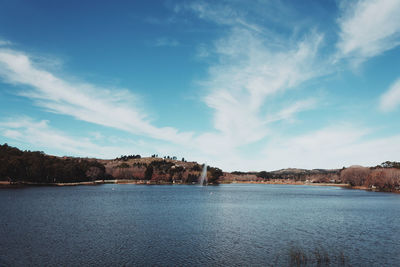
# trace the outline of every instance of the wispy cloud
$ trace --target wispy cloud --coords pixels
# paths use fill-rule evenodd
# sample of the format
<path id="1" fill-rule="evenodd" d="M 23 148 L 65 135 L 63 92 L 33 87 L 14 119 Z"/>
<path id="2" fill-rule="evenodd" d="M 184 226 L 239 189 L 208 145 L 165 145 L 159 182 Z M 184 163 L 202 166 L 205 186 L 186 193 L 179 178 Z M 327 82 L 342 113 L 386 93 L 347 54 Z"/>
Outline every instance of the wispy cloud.
<path id="1" fill-rule="evenodd" d="M 159 38 L 154 42 L 154 46 L 157 47 L 175 47 L 180 45 L 179 41 L 175 39 L 171 38 L 163 37 L 161 38 Z"/>
<path id="2" fill-rule="evenodd" d="M 400 21 L 399 17 L 400 11 L 400 1 L 396 0 L 360 0 L 358 1 L 346 1 L 342 2 L 342 15 L 338 21 L 340 29 L 339 37 L 340 39 L 337 45 L 338 51 L 338 58 L 350 58 L 356 66 L 369 58 L 382 54 L 388 50 L 392 49 L 400 44 Z"/>
<path id="3" fill-rule="evenodd" d="M 8 41 L 9 40 L 4 40 L 0 38 L 0 46 L 7 46 L 12 45 L 12 42 Z"/>
<path id="4" fill-rule="evenodd" d="M 245 13 L 220 4 L 198 2 L 182 7 L 195 13 L 199 18 L 229 27 L 224 36 L 216 40 L 210 52 L 219 59 L 210 65 L 208 78 L 201 82 L 206 91 L 204 101 L 214 111 L 213 116 L 215 132 L 204 133 L 195 139 L 199 146 L 212 155 L 221 166 L 244 166 L 256 169 L 297 166 L 312 168 L 316 166 L 331 167 L 343 159 L 341 164 L 370 163 L 379 163 L 382 157 L 366 152 L 371 148 L 381 151 L 385 150 L 386 139 L 362 140 L 368 136 L 369 130 L 357 129 L 348 125 L 341 127 L 340 124 L 322 129 L 300 136 L 274 139 L 280 135 L 269 123 L 285 120 L 291 121 L 300 112 L 316 108 L 319 104 L 320 99 L 309 97 L 310 91 L 289 106 L 284 101 L 276 102 L 276 97 L 286 94 L 308 81 L 334 72 L 336 68 L 328 59 L 332 56 L 324 50 L 324 35 L 316 30 L 307 31 L 302 35 L 297 32 L 292 36 L 285 36 L 272 32 L 254 23 Z M 364 59 L 377 55 L 393 47 L 394 43 L 384 36 L 395 36 L 397 30 L 395 26 L 379 37 L 377 42 L 371 35 L 364 38 L 370 44 L 350 40 L 353 32 L 362 36 L 363 31 L 357 32 L 354 26 L 359 16 L 363 17 L 363 4 L 369 5 L 373 2 L 360 1 L 352 7 L 353 13 L 347 13 L 338 21 L 342 30 L 338 46 L 340 53 L 339 61 L 358 53 L 357 57 Z M 270 143 L 265 149 L 266 154 L 260 154 L 261 147 L 250 155 L 240 155 L 239 149 L 257 142 Z M 395 14 L 385 9 L 378 22 L 383 24 Z M 279 111 L 266 113 L 265 107 L 273 100 Z M 384 2 L 386 8 L 394 2 Z M 395 136 L 387 139 L 399 139 Z M 358 156 L 360 161 L 355 162 Z M 307 156 L 302 155 L 305 151 Z"/>
<path id="5" fill-rule="evenodd" d="M 400 79 L 399 77 L 381 97 L 380 100 L 380 109 L 385 112 L 392 111 L 397 108 L 400 104 Z"/>
<path id="6" fill-rule="evenodd" d="M 175 12 L 179 12 L 183 10 L 189 10 L 197 14 L 200 19 L 202 19 L 214 22 L 218 24 L 230 26 L 240 26 L 252 30 L 259 32 L 262 32 L 262 28 L 258 25 L 248 22 L 246 18 L 246 13 L 238 9 L 233 8 L 228 5 L 224 4 L 210 4 L 206 2 L 202 1 L 196 1 L 198 2 L 187 3 L 180 5 L 175 6 Z"/>
<path id="7" fill-rule="evenodd" d="M 322 75 L 326 75 L 327 71 L 320 55 L 320 49 L 323 43 L 324 35 L 315 30 L 311 30 L 299 37 L 290 36 L 284 37 L 261 26 L 243 9 L 235 9 L 223 2 L 197 2 L 180 6 L 179 12 L 188 11 L 194 13 L 199 18 L 218 25 L 224 27 L 223 35 L 211 44 L 202 44 L 198 51 L 200 56 L 211 56 L 216 60 L 211 61 L 208 70 L 208 77 L 199 82 L 204 89 L 203 102 L 214 111 L 212 115 L 214 130 L 197 135 L 193 140 L 193 144 L 207 157 L 208 162 L 213 162 L 229 171 L 235 168 L 254 168 L 261 169 L 265 162 L 260 156 L 261 147 L 250 153 L 241 154 L 241 150 L 258 142 L 265 143 L 272 131 L 270 123 L 274 121 L 290 120 L 294 118 L 296 114 L 317 105 L 318 99 L 311 99 L 308 94 L 301 98 L 290 108 L 283 103 L 273 103 L 276 107 L 282 109 L 277 113 L 272 111 L 268 113 L 266 107 L 272 102 L 275 97 L 283 95 L 304 83 Z"/>
<path id="8" fill-rule="evenodd" d="M 313 98 L 309 98 L 311 99 L 302 100 L 289 104 L 288 104 L 286 108 L 284 108 L 277 113 L 269 116 L 267 117 L 267 121 L 268 123 L 286 120 L 292 121 L 295 114 L 308 110 L 315 109 L 317 105 L 317 99 Z"/>
<path id="9" fill-rule="evenodd" d="M 216 41 L 211 53 L 219 59 L 210 65 L 208 78 L 201 82 L 206 91 L 204 101 L 214 111 L 213 116 L 215 132 L 208 132 L 197 137 L 196 141 L 216 156 L 224 157 L 223 165 L 244 160 L 237 150 L 257 142 L 269 142 L 273 136 L 278 135 L 269 123 L 285 120 L 291 121 L 298 113 L 317 107 L 320 99 L 309 97 L 310 91 L 289 106 L 285 105 L 284 101 L 278 102 L 276 97 L 286 94 L 308 81 L 334 72 L 336 68 L 329 59 L 332 55 L 324 46 L 324 35 L 316 30 L 307 31 L 302 35 L 297 32 L 290 36 L 284 36 L 270 31 L 255 23 L 256 19 L 249 18 L 248 14 L 220 4 L 198 2 L 187 5 L 182 8 L 195 13 L 199 18 L 229 27 L 224 36 Z M 274 147 L 269 146 L 265 149 L 274 153 L 269 153 L 268 159 L 245 162 L 257 168 L 269 160 L 277 166 L 282 166 L 279 161 L 288 163 L 287 167 L 296 165 L 296 157 L 310 160 L 299 165 L 308 167 L 323 166 L 328 167 L 344 157 L 343 165 L 351 159 L 366 153 L 358 162 L 370 162 L 379 161 L 380 156 L 372 157 L 366 150 L 373 147 L 383 152 L 379 145 L 385 145 L 385 139 L 377 139 L 367 142 L 361 139 L 369 135 L 360 129 L 332 126 L 303 136 L 287 138 Z M 399 1 L 357 1 L 349 7 L 350 2 L 343 3 L 343 15 L 339 20 L 340 32 L 337 60 L 352 58 L 358 64 L 371 57 L 376 56 L 398 45 L 399 21 L 398 17 Z M 265 108 L 273 99 L 277 112 L 266 112 Z M 325 163 L 317 159 L 323 150 L 329 158 Z M 285 159 L 292 150 L 295 157 L 289 157 L 290 161 Z M 301 156 L 301 152 L 310 150 L 306 157 Z M 377 10 L 382 10 L 371 20 Z M 351 153 L 351 149 L 363 151 Z M 253 155 L 261 156 L 254 150 Z M 341 140 L 335 143 L 330 139 Z M 344 5 L 351 10 L 346 11 Z M 280 146 L 284 152 L 279 152 Z"/>
<path id="10" fill-rule="evenodd" d="M 339 168 L 352 165 L 361 164 L 368 166 L 374 166 L 388 159 L 395 160 L 399 159 L 398 152 L 400 148 L 400 135 L 396 135 L 378 138 L 368 138 L 373 131 L 372 129 L 361 127 L 356 127 L 352 124 L 339 124 L 333 125 L 301 135 L 295 137 L 283 138 L 275 138 L 266 148 L 264 152 L 265 166 L 269 169 L 293 167 L 304 168 Z"/>
<path id="11" fill-rule="evenodd" d="M 56 151 L 61 151 L 66 154 L 71 154 L 76 156 L 91 157 L 113 158 L 119 155 L 131 153 L 138 149 L 133 146 L 129 147 L 125 142 L 125 146 L 110 146 L 98 145 L 89 138 L 76 138 L 73 136 L 68 135 L 58 130 L 53 129 L 46 120 L 35 120 L 29 117 L 23 116 L 0 120 L 0 135 L 1 135 L 24 145 L 28 144 L 29 145 L 38 148 L 46 147 L 47 150 Z"/>
<path id="12" fill-rule="evenodd" d="M 178 5 L 175 12 L 190 12 L 195 14 L 198 18 L 225 28 L 223 36 L 218 39 L 212 44 L 202 44 L 198 49 L 199 56 L 207 56 L 212 55 L 216 60 L 210 63 L 208 71 L 208 77 L 200 83 L 205 91 L 203 100 L 207 106 L 213 110 L 213 125 L 215 130 L 203 133 L 194 138 L 194 143 L 203 153 L 207 154 L 224 167 L 238 159 L 243 159 L 238 150 L 247 145 L 264 140 L 271 130 L 269 123 L 273 121 L 288 120 L 294 117 L 297 113 L 316 105 L 317 100 L 301 99 L 293 107 L 288 108 L 283 105 L 280 113 L 267 113 L 265 107 L 276 94 L 283 94 L 309 80 L 326 74 L 326 70 L 320 61 L 319 52 L 324 39 L 323 35 L 315 30 L 309 31 L 299 38 L 283 37 L 278 33 L 273 32 L 257 23 L 260 18 L 256 7 L 250 15 L 247 10 L 239 8 L 232 3 L 199 1 Z"/>
<path id="13" fill-rule="evenodd" d="M 263 114 L 263 107 L 270 96 L 279 92 L 282 93 L 301 84 L 306 81 L 324 74 L 323 69 L 318 67 L 319 62 L 317 56 L 323 35 L 313 32 L 306 36 L 297 43 L 285 50 L 278 51 L 268 46 L 268 42 L 261 36 L 246 29 L 234 28 L 228 36 L 217 41 L 215 45 L 215 52 L 219 57 L 219 63 L 210 67 L 209 72 L 209 78 L 202 84 L 207 88 L 208 92 L 204 100 L 207 105 L 214 110 L 214 127 L 234 143 L 231 145 L 242 145 L 259 140 L 265 136 L 268 130 L 266 126 L 268 114 Z M 301 109 L 292 109 L 292 115 Z"/>
<path id="14" fill-rule="evenodd" d="M 34 100 L 36 104 L 52 112 L 68 115 L 80 120 L 114 128 L 126 131 L 134 134 L 143 135 L 153 138 L 167 141 L 183 143 L 188 141 L 191 137 L 192 133 L 182 133 L 171 127 L 157 127 L 151 124 L 146 114 L 139 106 L 136 100 L 136 96 L 126 90 L 111 89 L 106 89 L 90 84 L 73 82 L 60 78 L 48 71 L 38 68 L 29 55 L 22 52 L 9 49 L 0 49 L 0 76 L 4 81 L 12 84 L 29 86 L 30 89 L 19 90 L 19 94 Z"/>

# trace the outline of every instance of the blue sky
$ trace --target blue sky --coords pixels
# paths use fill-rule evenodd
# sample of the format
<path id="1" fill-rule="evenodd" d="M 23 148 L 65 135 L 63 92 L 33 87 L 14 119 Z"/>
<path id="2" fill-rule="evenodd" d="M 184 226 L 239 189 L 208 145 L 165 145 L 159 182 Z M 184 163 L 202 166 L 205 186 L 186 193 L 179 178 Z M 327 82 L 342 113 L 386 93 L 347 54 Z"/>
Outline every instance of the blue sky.
<path id="1" fill-rule="evenodd" d="M 271 170 L 289 167 L 308 168 L 339 168 L 356 164 L 372 166 L 387 160 L 400 161 L 400 13 L 399 0 L 328 1 L 279 1 L 275 0 L 187 1 L 41 1 L 4 0 L 0 2 L 0 141 L 24 149 L 44 151 L 49 154 L 113 158 L 123 154 L 170 155 L 219 166 L 225 170 Z"/>

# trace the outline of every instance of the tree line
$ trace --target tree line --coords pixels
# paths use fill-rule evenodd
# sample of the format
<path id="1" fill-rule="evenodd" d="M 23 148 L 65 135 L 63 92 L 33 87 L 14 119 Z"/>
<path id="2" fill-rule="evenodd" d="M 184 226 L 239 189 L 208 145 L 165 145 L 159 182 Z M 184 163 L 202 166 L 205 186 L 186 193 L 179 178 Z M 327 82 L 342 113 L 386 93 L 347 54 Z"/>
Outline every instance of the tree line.
<path id="1" fill-rule="evenodd" d="M 334 170 L 325 170 L 321 169 L 309 170 L 293 170 L 289 169 L 269 172 L 264 171 L 258 172 L 241 172 L 237 171 L 231 173 L 239 176 L 252 175 L 263 180 L 284 179 L 298 181 L 308 181 L 318 183 L 345 183 L 354 186 L 365 187 L 379 191 L 385 191 L 389 192 L 400 191 L 400 162 L 392 161 L 386 161 L 374 167 L 368 167 L 356 166 Z"/>
<path id="2" fill-rule="evenodd" d="M 127 161 L 131 159 L 140 159 L 141 157 L 141 155 L 122 155 L 119 157 L 115 158 L 115 160 Z"/>
<path id="3" fill-rule="evenodd" d="M 141 155 L 122 156 L 116 160 L 120 161 L 116 167 L 109 168 L 105 162 L 101 162 L 94 159 L 48 156 L 44 152 L 36 151 L 22 151 L 17 148 L 5 144 L 0 146 L 0 181 L 8 181 L 12 183 L 22 182 L 51 184 L 52 183 L 60 183 L 83 182 L 106 179 L 139 179 L 170 182 L 178 181 L 182 183 L 197 183 L 201 171 L 203 166 L 195 163 L 189 170 L 184 167 L 167 160 L 155 160 L 147 164 L 143 162 L 134 162 L 131 166 L 126 162 L 130 159 L 138 159 Z M 208 167 L 208 182 L 217 184 L 220 178 L 223 174 L 222 170 L 212 167 Z"/>
<path id="4" fill-rule="evenodd" d="M 353 186 L 363 186 L 381 191 L 393 192 L 394 191 L 400 191 L 400 170 L 400 165 L 396 164 L 394 165 L 388 165 L 391 167 L 376 167 L 372 168 L 360 167 L 355 167 L 343 169 L 340 176 L 343 182 L 348 183 Z M 392 167 L 394 166 L 399 166 L 399 167 Z"/>
<path id="5" fill-rule="evenodd" d="M 67 158 L 63 159 L 58 157 L 45 155 L 44 152 L 34 151 L 23 151 L 5 144 L 0 146 L 0 180 L 13 182 L 52 183 L 79 182 L 88 181 L 92 181 L 96 179 L 106 179 L 107 177 L 104 165 L 96 161 L 92 160 L 77 158 Z"/>

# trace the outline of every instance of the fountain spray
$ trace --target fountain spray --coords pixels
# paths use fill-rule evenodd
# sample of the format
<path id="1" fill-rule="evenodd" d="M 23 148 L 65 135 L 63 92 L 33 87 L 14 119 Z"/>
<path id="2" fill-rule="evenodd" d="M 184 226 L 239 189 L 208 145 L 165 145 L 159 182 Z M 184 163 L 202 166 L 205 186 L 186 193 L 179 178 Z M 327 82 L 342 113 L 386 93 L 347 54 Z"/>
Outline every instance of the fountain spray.
<path id="1" fill-rule="evenodd" d="M 200 178 L 200 185 L 203 186 L 205 181 L 207 184 L 207 165 L 205 162 L 204 165 Z"/>

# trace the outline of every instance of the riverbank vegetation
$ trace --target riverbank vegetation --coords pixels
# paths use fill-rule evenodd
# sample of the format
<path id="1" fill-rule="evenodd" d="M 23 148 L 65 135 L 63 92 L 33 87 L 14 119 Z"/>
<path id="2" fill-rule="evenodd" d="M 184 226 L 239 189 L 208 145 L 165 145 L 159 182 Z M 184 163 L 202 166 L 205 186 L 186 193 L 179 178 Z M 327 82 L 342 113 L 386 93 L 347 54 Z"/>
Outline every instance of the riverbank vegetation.
<path id="1" fill-rule="evenodd" d="M 0 181 L 12 183 L 41 183 L 46 184 L 88 182 L 98 180 L 117 180 L 136 181 L 140 183 L 163 184 L 197 184 L 204 166 L 195 162 L 189 162 L 184 159 L 180 160 L 170 156 L 162 158 L 155 154 L 150 157 L 142 157 L 138 155 L 123 156 L 110 160 L 68 157 L 59 157 L 47 155 L 43 152 L 22 151 L 17 148 L 5 144 L 0 146 Z M 330 170 L 318 169 L 310 170 L 290 168 L 275 171 L 247 172 L 224 172 L 220 169 L 215 167 L 207 167 L 207 178 L 209 184 L 240 182 L 254 182 L 296 184 L 348 184 L 349 187 L 389 192 L 400 192 L 400 162 L 387 161 L 377 166 L 371 167 L 353 166 L 346 168 Z"/>
<path id="2" fill-rule="evenodd" d="M 295 184 L 323 184 L 342 185 L 346 184 L 351 188 L 363 189 L 386 192 L 400 192 L 400 162 L 395 162 L 387 161 L 377 166 L 371 167 L 353 166 L 346 168 L 330 170 L 318 169 L 311 170 L 297 169 L 285 169 L 268 172 L 264 171 L 258 172 L 238 172 L 226 173 L 223 180 L 226 182 L 249 182 Z"/>
<path id="3" fill-rule="evenodd" d="M 349 184 L 354 187 L 364 187 L 375 190 L 379 191 L 392 192 L 400 192 L 400 167 L 393 167 L 393 165 L 385 165 L 388 167 L 382 167 L 381 165 L 373 168 L 359 167 L 348 168 L 341 171 L 341 178 L 344 182 Z"/>
<path id="4" fill-rule="evenodd" d="M 53 184 L 87 182 L 98 180 L 131 180 L 140 183 L 163 184 L 173 183 L 184 184 L 194 184 L 198 182 L 203 166 L 195 162 L 187 162 L 184 158 L 180 161 L 173 157 L 158 158 L 154 156 L 146 158 L 143 158 L 139 155 L 122 156 L 111 160 L 104 160 L 84 158 L 64 157 L 59 157 L 47 155 L 43 152 L 22 151 L 17 148 L 5 144 L 0 146 L 0 181 L 8 182 L 14 184 L 20 183 L 39 184 Z M 218 184 L 220 178 L 223 174 L 222 169 L 207 166 L 207 170 L 208 184 Z"/>

